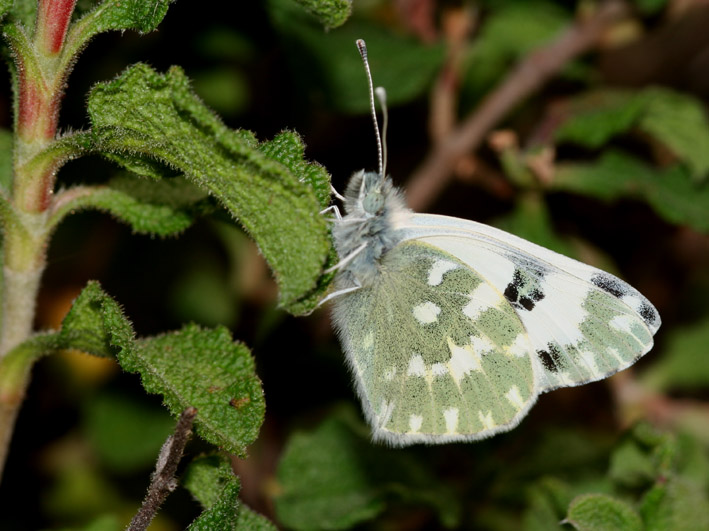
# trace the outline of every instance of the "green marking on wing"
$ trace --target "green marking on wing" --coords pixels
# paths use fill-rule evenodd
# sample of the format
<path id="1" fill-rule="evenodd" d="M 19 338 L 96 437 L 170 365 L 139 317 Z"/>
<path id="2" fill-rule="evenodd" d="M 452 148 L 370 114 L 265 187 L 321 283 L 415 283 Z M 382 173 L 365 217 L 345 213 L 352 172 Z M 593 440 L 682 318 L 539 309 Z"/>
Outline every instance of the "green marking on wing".
<path id="1" fill-rule="evenodd" d="M 349 341 L 349 353 L 361 384 L 360 389 L 366 410 L 377 428 L 396 435 L 433 437 L 458 435 L 479 438 L 492 431 L 501 431 L 500 427 L 516 423 L 536 397 L 534 376 L 528 338 L 519 318 L 501 293 L 490 286 L 474 271 L 452 256 L 424 243 L 412 241 L 400 244 L 383 258 L 380 277 L 373 286 L 353 292 L 337 303 L 335 311 Z M 455 269 L 440 266 L 442 260 L 457 264 Z M 430 273 L 445 270 L 442 276 Z"/>
<path id="2" fill-rule="evenodd" d="M 582 306 L 589 315 L 579 326 L 583 339 L 573 344 L 551 344 L 558 352 L 554 357 L 555 364 L 554 371 L 545 366 L 545 382 L 541 391 L 547 391 L 561 386 L 578 385 L 607 377 L 631 365 L 653 346 L 652 334 L 639 315 L 615 297 L 597 289 L 591 289 Z"/>

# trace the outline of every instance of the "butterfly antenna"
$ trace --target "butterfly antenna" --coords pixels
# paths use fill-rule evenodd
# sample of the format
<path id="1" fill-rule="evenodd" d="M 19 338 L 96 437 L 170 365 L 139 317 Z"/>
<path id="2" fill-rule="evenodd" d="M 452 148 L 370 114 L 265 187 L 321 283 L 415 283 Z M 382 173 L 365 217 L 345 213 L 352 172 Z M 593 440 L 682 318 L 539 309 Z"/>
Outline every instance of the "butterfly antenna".
<path id="1" fill-rule="evenodd" d="M 383 165 L 381 173 L 382 178 L 386 175 L 386 171 L 388 159 L 387 139 L 388 121 L 388 110 L 386 98 L 386 90 L 382 87 L 378 87 L 374 90 L 381 107 L 383 116 L 382 137 Z"/>
<path id="2" fill-rule="evenodd" d="M 367 50 L 365 41 L 359 38 L 356 42 L 358 49 L 363 61 L 368 80 L 371 113 L 374 126 L 377 143 L 378 153 L 379 174 L 383 179 L 384 175 L 384 160 L 382 142 L 379 130 L 375 107 L 373 82 L 367 56 Z"/>

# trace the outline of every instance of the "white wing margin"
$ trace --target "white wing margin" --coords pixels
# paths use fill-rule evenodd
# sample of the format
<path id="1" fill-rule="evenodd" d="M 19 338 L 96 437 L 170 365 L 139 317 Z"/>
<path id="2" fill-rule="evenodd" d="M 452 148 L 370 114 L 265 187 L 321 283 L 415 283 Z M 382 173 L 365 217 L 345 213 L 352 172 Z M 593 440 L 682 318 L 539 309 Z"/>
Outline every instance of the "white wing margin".
<path id="1" fill-rule="evenodd" d="M 653 347 L 653 336 L 661 324 L 659 313 L 646 298 L 627 283 L 608 273 L 557 253 L 496 228 L 464 219 L 428 214 L 414 214 L 396 228 L 402 240 L 421 240 L 449 252 L 468 265 L 505 296 L 515 309 L 528 334 L 534 351 L 529 353 L 537 365 L 539 393 L 563 386 L 572 386 L 604 378 L 631 365 Z"/>

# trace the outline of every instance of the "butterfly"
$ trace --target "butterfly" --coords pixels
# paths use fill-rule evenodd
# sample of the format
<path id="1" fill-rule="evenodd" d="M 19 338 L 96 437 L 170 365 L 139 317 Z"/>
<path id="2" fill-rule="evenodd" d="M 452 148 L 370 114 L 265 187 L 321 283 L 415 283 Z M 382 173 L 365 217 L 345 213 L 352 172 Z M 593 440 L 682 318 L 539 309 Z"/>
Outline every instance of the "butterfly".
<path id="1" fill-rule="evenodd" d="M 380 166 L 378 172 L 355 172 L 342 199 L 346 215 L 334 218 L 332 232 L 339 259 L 335 281 L 336 291 L 326 298 L 333 300 L 333 316 L 374 440 L 397 446 L 479 440 L 514 428 L 528 412 L 540 394 L 561 387 L 574 386 L 602 379 L 630 366 L 653 347 L 653 337 L 661 323 L 659 313 L 642 294 L 617 277 L 490 226 L 454 217 L 415 213 L 407 208 L 402 194 L 385 175 L 370 72 L 363 40 L 357 42 L 369 79 L 371 107 L 378 141 Z"/>

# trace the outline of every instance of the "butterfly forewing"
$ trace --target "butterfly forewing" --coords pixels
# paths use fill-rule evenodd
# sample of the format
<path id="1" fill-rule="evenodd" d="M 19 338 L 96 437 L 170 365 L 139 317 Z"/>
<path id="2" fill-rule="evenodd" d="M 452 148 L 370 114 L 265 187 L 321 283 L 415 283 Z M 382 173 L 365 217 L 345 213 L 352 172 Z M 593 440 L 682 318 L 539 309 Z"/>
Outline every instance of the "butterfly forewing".
<path id="1" fill-rule="evenodd" d="M 415 215 L 416 220 L 425 228 L 418 227 L 416 241 L 423 241 L 455 256 L 503 294 L 527 330 L 533 356 L 538 367 L 538 391 L 542 392 L 562 386 L 577 385 L 603 378 L 629 366 L 653 346 L 653 335 L 661 323 L 655 308 L 638 292 L 616 277 L 493 228 L 462 220 L 437 216 Z"/>
<path id="2" fill-rule="evenodd" d="M 533 349 L 523 323 L 503 293 L 462 260 L 440 248 L 420 241 L 408 241 L 398 245 L 383 256 L 376 282 L 335 301 L 335 315 L 366 412 L 378 438 L 395 445 L 477 439 L 513 428 L 525 414 L 536 398 L 539 378 L 543 377 L 537 363 L 529 356 Z"/>

